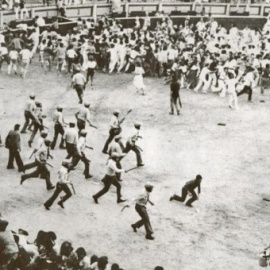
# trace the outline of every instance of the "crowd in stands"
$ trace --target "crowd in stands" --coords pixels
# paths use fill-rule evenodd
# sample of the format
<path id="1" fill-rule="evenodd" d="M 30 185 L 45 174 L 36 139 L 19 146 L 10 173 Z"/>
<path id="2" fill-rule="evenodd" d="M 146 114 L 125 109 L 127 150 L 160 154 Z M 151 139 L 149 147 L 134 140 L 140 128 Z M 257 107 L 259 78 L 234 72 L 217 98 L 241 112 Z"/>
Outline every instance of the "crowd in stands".
<path id="1" fill-rule="evenodd" d="M 0 269 L 3 270 L 110 270 L 124 270 L 116 263 L 109 263 L 108 256 L 99 256 L 95 255 L 89 256 L 83 247 L 80 247 L 75 250 L 70 241 L 64 241 L 60 244 L 57 240 L 55 232 L 50 231 L 48 232 L 40 230 L 37 235 L 33 243 L 30 243 L 28 239 L 28 232 L 20 228 L 18 232 L 12 231 L 8 226 L 9 222 L 1 217 L 0 218 Z M 154 270 L 163 270 L 163 267 L 157 266 Z"/>

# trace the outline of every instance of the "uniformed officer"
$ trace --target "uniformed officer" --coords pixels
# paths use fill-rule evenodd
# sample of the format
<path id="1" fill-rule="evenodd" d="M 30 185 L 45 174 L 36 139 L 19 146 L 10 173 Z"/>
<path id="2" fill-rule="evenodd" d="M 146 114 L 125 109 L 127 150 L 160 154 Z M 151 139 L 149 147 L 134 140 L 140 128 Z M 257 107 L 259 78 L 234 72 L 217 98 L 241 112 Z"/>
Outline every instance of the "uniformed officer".
<path id="1" fill-rule="evenodd" d="M 31 159 L 32 155 L 33 155 L 40 149 L 45 146 L 45 142 L 44 142 L 48 135 L 47 131 L 43 131 L 45 130 L 41 131 L 41 133 L 40 137 L 37 141 L 36 145 L 30 157 Z M 35 159 L 35 161 L 31 163 L 27 164 L 26 163 L 23 167 L 23 170 L 21 171 L 25 172 L 25 171 L 38 166 L 39 162 Z"/>
<path id="2" fill-rule="evenodd" d="M 85 88 L 86 80 L 85 75 L 79 72 L 75 74 L 72 79 L 72 87 L 73 85 L 77 93 L 79 100 L 80 105 L 83 101 L 83 92 Z"/>
<path id="3" fill-rule="evenodd" d="M 81 159 L 85 166 L 84 174 L 86 179 L 91 178 L 92 176 L 90 173 L 90 160 L 86 157 L 85 153 L 86 143 L 86 139 L 87 133 L 84 129 L 80 131 L 80 136 L 78 140 L 77 148 L 70 165 L 71 168 L 75 168 Z"/>
<path id="4" fill-rule="evenodd" d="M 149 183 L 146 183 L 144 187 L 144 191 L 135 199 L 136 205 L 135 204 L 135 209 L 141 218 L 139 221 L 131 225 L 131 228 L 132 226 L 134 232 L 138 232 L 136 230 L 144 225 L 146 232 L 146 239 L 150 240 L 154 240 L 154 237 L 152 236 L 153 232 L 153 230 L 151 226 L 150 219 L 148 215 L 146 206 L 148 202 L 152 205 L 154 205 L 150 200 L 150 194 L 153 190 L 153 185 Z"/>
<path id="5" fill-rule="evenodd" d="M 69 124 L 69 128 L 67 128 L 64 135 L 64 139 L 66 143 L 66 147 L 67 153 L 68 154 L 66 158 L 68 159 L 72 157 L 76 153 L 77 149 L 78 137 L 78 132 L 75 127 L 75 123 L 71 122 Z"/>
<path id="6" fill-rule="evenodd" d="M 69 177 L 70 168 L 69 166 L 69 162 L 63 160 L 62 165 L 58 172 L 58 178 L 59 180 L 56 185 L 56 188 L 52 196 L 44 203 L 44 208 L 45 206 L 46 210 L 50 210 L 50 208 L 59 195 L 62 191 L 65 192 L 65 196 L 61 197 L 60 196 L 61 200 L 58 203 L 58 204 L 61 208 L 65 208 L 64 207 L 63 203 L 67 200 L 72 196 L 72 193 L 69 186 L 69 185 L 73 183 L 68 179 Z"/>
<path id="7" fill-rule="evenodd" d="M 43 118 L 42 107 L 42 103 L 41 103 L 37 101 L 35 102 L 36 108 L 35 107 L 34 117 L 36 117 L 32 121 L 34 128 L 31 135 L 29 140 L 28 143 L 29 147 L 31 147 L 34 139 L 39 129 L 41 132 L 43 129 Z"/>
<path id="8" fill-rule="evenodd" d="M 135 152 L 137 161 L 137 166 L 144 166 L 141 156 L 140 150 L 138 146 L 137 147 L 136 142 L 139 138 L 143 138 L 138 134 L 140 134 L 140 130 L 141 124 L 137 123 L 135 123 L 134 126 L 135 128 L 131 135 L 128 139 L 126 143 L 126 146 L 124 152 L 127 153 L 131 150 L 134 152 Z"/>
<path id="9" fill-rule="evenodd" d="M 54 137 L 51 146 L 52 151 L 55 147 L 59 133 L 62 136 L 61 141 L 59 148 L 62 149 L 64 149 L 64 129 L 65 125 L 62 112 L 63 112 L 63 106 L 59 105 L 58 104 L 57 109 L 53 117 L 54 124 Z"/>
<path id="10" fill-rule="evenodd" d="M 49 148 L 51 143 L 51 141 L 47 139 L 44 142 L 44 146 L 43 146 L 36 152 L 35 157 L 38 163 L 37 169 L 33 172 L 29 174 L 25 174 L 21 176 L 21 186 L 25 180 L 29 178 L 35 178 L 39 177 L 45 179 L 47 188 L 47 190 L 50 190 L 54 188 L 50 180 L 50 172 L 48 168 L 48 165 L 47 160 L 51 157 L 52 159 L 52 157 L 49 152 Z"/>
<path id="11" fill-rule="evenodd" d="M 107 170 L 106 174 L 102 180 L 101 180 L 104 184 L 104 188 L 94 195 L 92 196 L 96 204 L 98 204 L 98 199 L 106 193 L 107 193 L 111 185 L 113 185 L 116 187 L 117 191 L 117 203 L 120 203 L 126 201 L 121 199 L 121 185 L 117 179 L 116 177 L 116 173 L 121 173 L 126 171 L 123 169 L 118 169 L 116 165 L 117 159 L 119 159 L 121 156 L 115 152 L 113 152 L 107 163 Z"/>
<path id="12" fill-rule="evenodd" d="M 125 155 L 125 153 L 123 153 L 124 147 L 123 143 L 121 141 L 122 137 L 120 133 L 119 135 L 116 135 L 113 142 L 110 145 L 109 151 L 109 155 L 112 156 L 113 153 L 117 153 L 120 157 L 124 157 Z M 116 162 L 116 165 L 118 169 L 122 169 L 121 162 L 120 164 L 121 158 L 118 158 Z M 121 178 L 121 173 L 116 173 L 116 176 L 118 181 L 122 181 Z"/>
<path id="13" fill-rule="evenodd" d="M 34 113 L 36 108 L 35 101 L 35 96 L 32 92 L 29 97 L 29 99 L 26 104 L 24 113 L 25 119 L 25 123 L 21 131 L 21 133 L 26 133 L 26 129 L 29 124 L 31 119 L 34 121 L 35 120 L 35 116 Z"/>
<path id="14" fill-rule="evenodd" d="M 119 110 L 115 110 L 111 118 L 110 125 L 109 136 L 105 144 L 102 152 L 105 154 L 107 154 L 108 149 L 109 145 L 112 141 L 115 135 L 117 135 L 121 133 L 121 129 L 119 121 L 119 114 L 120 114 Z"/>
<path id="15" fill-rule="evenodd" d="M 186 202 L 186 206 L 191 207 L 193 207 L 192 204 L 194 201 L 198 200 L 198 196 L 194 190 L 197 188 L 198 188 L 198 194 L 200 194 L 201 190 L 201 185 L 202 177 L 201 175 L 197 175 L 195 179 L 187 182 L 186 183 L 182 189 L 182 196 L 180 197 L 174 194 L 171 198 L 170 196 L 170 201 L 175 200 L 182 202 L 184 202 L 187 196 L 187 194 L 191 194 L 191 198 Z"/>
<path id="16" fill-rule="evenodd" d="M 77 120 L 77 126 L 79 130 L 80 131 L 86 127 L 86 122 L 88 122 L 90 126 L 95 127 L 91 122 L 90 119 L 90 103 L 86 102 L 84 103 L 84 107 L 81 108 L 76 112 L 75 116 Z"/>

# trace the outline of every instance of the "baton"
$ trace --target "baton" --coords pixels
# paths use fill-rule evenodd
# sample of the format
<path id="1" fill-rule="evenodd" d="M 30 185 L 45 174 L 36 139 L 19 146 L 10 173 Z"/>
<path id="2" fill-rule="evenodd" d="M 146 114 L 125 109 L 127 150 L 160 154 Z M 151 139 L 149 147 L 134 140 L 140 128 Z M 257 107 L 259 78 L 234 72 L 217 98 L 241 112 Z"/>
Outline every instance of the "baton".
<path id="1" fill-rule="evenodd" d="M 139 168 L 139 166 L 138 166 L 131 168 L 127 170 L 126 169 L 126 173 L 135 169 Z"/>
<path id="2" fill-rule="evenodd" d="M 44 163 L 47 165 L 53 168 L 54 167 L 50 164 L 48 163 Z"/>
<path id="3" fill-rule="evenodd" d="M 121 124 L 122 124 L 125 119 L 128 115 L 128 114 L 132 112 L 132 109 L 129 109 L 125 116 L 118 122 Z"/>
<path id="4" fill-rule="evenodd" d="M 90 127 L 92 127 L 96 129 L 99 129 L 97 127 L 91 124 L 90 123 Z"/>
<path id="5" fill-rule="evenodd" d="M 76 195 L 75 189 L 73 184 L 71 183 L 69 184 L 71 185 L 74 195 Z"/>
<path id="6" fill-rule="evenodd" d="M 84 146 L 87 148 L 93 150 L 93 147 L 88 146 Z"/>
<path id="7" fill-rule="evenodd" d="M 140 148 L 137 144 L 136 147 L 142 152 L 143 152 L 142 148 Z"/>
<path id="8" fill-rule="evenodd" d="M 34 153 L 34 151 L 33 151 L 29 158 L 30 159 L 31 159 Z"/>
<path id="9" fill-rule="evenodd" d="M 126 205 L 121 209 L 121 212 L 123 212 L 125 208 L 128 208 L 130 206 Z"/>

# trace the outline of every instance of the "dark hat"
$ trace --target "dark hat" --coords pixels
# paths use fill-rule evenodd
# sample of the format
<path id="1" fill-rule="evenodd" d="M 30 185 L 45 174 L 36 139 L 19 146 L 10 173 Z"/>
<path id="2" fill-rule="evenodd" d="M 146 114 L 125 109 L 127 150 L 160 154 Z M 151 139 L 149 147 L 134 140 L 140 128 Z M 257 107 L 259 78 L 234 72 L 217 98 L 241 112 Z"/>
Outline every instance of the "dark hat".
<path id="1" fill-rule="evenodd" d="M 48 145 L 52 142 L 48 139 L 45 139 L 44 142 L 47 146 Z"/>
<path id="2" fill-rule="evenodd" d="M 105 256 L 103 256 L 99 258 L 98 261 L 98 267 L 104 269 L 105 269 L 105 268 L 108 263 L 108 258 Z"/>
<path id="3" fill-rule="evenodd" d="M 140 128 L 141 126 L 141 124 L 137 122 L 134 124 L 135 129 L 136 128 Z"/>
<path id="4" fill-rule="evenodd" d="M 202 179 L 202 176 L 201 175 L 197 175 L 196 178 L 197 179 Z"/>
<path id="5" fill-rule="evenodd" d="M 33 93 L 32 93 L 28 96 L 31 98 L 35 98 L 35 94 Z"/>
<path id="6" fill-rule="evenodd" d="M 88 102 L 84 102 L 84 106 L 87 107 L 91 106 L 90 105 L 90 103 Z"/>

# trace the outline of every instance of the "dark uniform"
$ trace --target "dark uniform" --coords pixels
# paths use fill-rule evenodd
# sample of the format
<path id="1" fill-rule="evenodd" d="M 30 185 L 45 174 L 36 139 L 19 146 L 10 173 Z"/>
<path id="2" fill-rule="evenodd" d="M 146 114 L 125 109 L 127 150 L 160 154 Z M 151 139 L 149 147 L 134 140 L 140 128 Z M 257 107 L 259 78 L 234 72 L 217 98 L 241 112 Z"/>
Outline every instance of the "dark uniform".
<path id="1" fill-rule="evenodd" d="M 176 79 L 174 79 L 171 84 L 170 87 L 171 90 L 170 97 L 171 113 L 169 114 L 174 114 L 174 106 L 178 115 L 181 113 L 180 112 L 181 102 L 179 94 L 180 86 Z"/>
<path id="2" fill-rule="evenodd" d="M 192 203 L 197 200 L 198 200 L 198 197 L 194 190 L 197 188 L 198 188 L 198 192 L 200 195 L 201 189 L 201 183 L 202 177 L 199 175 L 197 175 L 195 180 L 193 180 L 186 182 L 186 183 L 182 189 L 182 196 L 173 195 L 170 199 L 170 201 L 175 200 L 182 202 L 184 202 L 186 198 L 188 193 L 192 194 L 191 195 L 191 197 L 186 203 L 187 206 L 192 207 Z"/>
<path id="3" fill-rule="evenodd" d="M 16 124 L 13 131 L 12 129 L 7 136 L 5 144 L 7 149 L 9 149 L 9 158 L 8 162 L 7 169 L 13 169 L 14 167 L 14 158 L 16 162 L 19 170 L 19 172 L 23 171 L 23 163 L 20 154 L 21 148 L 21 144 L 19 131 L 20 125 Z"/>

